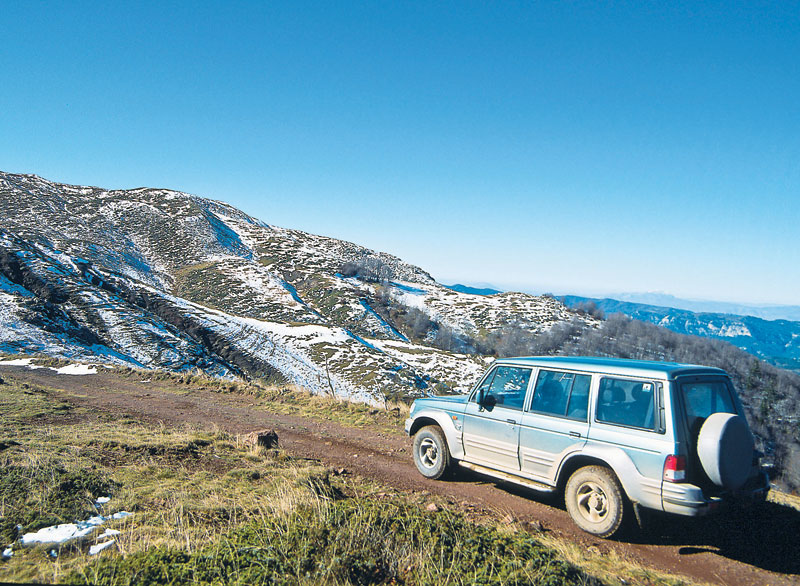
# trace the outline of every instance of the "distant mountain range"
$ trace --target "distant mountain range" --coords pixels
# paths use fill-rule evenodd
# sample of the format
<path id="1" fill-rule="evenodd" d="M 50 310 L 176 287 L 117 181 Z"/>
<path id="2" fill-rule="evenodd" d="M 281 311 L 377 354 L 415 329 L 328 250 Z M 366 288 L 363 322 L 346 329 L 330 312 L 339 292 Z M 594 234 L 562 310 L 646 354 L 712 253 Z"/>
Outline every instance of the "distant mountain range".
<path id="1" fill-rule="evenodd" d="M 616 298 L 598 298 L 573 295 L 567 295 L 558 298 L 571 309 L 580 308 L 591 302 L 606 315 L 621 313 L 629 317 L 664 327 L 678 333 L 724 340 L 777 366 L 791 370 L 800 371 L 800 306 L 761 306 L 723 302 L 688 300 L 661 293 L 622 293 Z M 455 283 L 447 288 L 466 294 L 488 296 L 499 294 L 501 290 L 490 287 L 474 287 Z M 796 316 L 796 319 L 787 319 L 778 316 Z"/>
<path id="2" fill-rule="evenodd" d="M 800 321 L 800 306 L 784 305 L 760 305 L 713 301 L 701 300 L 687 300 L 663 293 L 623 293 L 612 296 L 616 300 L 646 305 L 688 310 L 697 313 L 704 313 L 727 314 L 758 317 L 767 320 L 777 320 Z"/>
<path id="3" fill-rule="evenodd" d="M 724 340 L 747 351 L 775 365 L 793 370 L 800 370 L 800 322 L 781 319 L 769 320 L 749 315 L 738 315 L 729 313 L 697 312 L 675 307 L 646 304 L 608 298 L 602 299 L 568 295 L 560 299 L 569 307 L 576 308 L 591 302 L 607 315 L 615 313 L 621 313 L 632 318 L 652 323 L 679 333 Z M 653 298 L 668 302 L 676 298 L 669 296 L 659 295 Z M 742 307 L 724 303 L 716 304 L 712 306 L 727 307 Z"/>

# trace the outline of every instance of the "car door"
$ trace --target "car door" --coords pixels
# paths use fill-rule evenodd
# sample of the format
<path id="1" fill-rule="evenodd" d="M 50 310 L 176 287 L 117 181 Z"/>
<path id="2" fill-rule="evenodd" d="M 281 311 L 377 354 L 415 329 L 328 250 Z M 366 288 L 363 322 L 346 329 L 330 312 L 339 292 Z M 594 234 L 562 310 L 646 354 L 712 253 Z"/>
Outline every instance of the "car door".
<path id="1" fill-rule="evenodd" d="M 473 394 L 466 406 L 463 428 L 463 443 L 466 460 L 492 467 L 516 471 L 520 469 L 518 453 L 519 427 L 523 408 L 531 377 L 532 368 L 500 365 L 494 368 L 487 376 Z M 479 402 L 480 396 L 484 396 L 484 405 Z"/>
<path id="2" fill-rule="evenodd" d="M 664 454 L 670 452 L 671 442 L 665 440 L 664 431 L 658 408 L 661 384 L 656 381 L 604 375 L 600 376 L 589 445 L 603 449 L 623 450 L 638 472 L 648 481 L 644 489 L 652 495 L 658 495 L 663 474 Z"/>
<path id="3" fill-rule="evenodd" d="M 520 429 L 520 454 L 521 470 L 537 477 L 546 482 L 553 482 L 560 464 L 569 453 L 581 449 L 587 440 L 589 426 L 588 415 L 589 398 L 592 375 L 563 371 L 539 369 L 530 404 L 522 417 Z"/>

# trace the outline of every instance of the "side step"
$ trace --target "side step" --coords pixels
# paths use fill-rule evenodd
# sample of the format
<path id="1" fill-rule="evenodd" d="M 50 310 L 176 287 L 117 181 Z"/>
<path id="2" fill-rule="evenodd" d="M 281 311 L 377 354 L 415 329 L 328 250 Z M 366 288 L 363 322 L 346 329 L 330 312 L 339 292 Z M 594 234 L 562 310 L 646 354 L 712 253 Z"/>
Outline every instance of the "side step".
<path id="1" fill-rule="evenodd" d="M 547 484 L 483 466 L 481 465 L 459 460 L 458 462 L 459 466 L 466 468 L 478 473 L 496 478 L 505 481 L 523 486 L 541 492 L 545 492 L 549 493 L 554 492 L 556 488 Z"/>

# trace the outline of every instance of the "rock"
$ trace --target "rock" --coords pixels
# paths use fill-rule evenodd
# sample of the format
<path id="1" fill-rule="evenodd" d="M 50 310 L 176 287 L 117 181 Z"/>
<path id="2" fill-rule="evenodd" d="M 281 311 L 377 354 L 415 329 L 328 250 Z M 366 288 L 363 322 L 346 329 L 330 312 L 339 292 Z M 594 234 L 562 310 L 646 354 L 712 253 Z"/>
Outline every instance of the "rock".
<path id="1" fill-rule="evenodd" d="M 437 504 L 433 503 L 429 503 L 426 508 L 427 511 L 432 512 L 439 512 L 440 508 Z"/>
<path id="2" fill-rule="evenodd" d="M 528 524 L 529 529 L 535 532 L 545 532 L 545 527 L 540 521 L 536 520 L 534 521 L 530 521 Z"/>
<path id="3" fill-rule="evenodd" d="M 264 430 L 260 431 L 257 431 L 238 438 L 240 442 L 255 449 L 261 449 L 265 450 L 279 447 L 278 446 L 278 434 L 273 430 Z"/>

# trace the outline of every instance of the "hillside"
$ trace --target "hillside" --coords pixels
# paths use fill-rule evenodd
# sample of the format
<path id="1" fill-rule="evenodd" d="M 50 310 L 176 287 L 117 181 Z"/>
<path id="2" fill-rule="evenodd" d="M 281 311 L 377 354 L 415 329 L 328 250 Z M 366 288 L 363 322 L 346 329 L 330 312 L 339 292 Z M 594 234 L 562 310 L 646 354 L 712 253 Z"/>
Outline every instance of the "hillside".
<path id="1" fill-rule="evenodd" d="M 506 323 L 519 322 L 532 332 L 542 332 L 578 316 L 555 299 L 508 292 L 488 297 L 457 292 L 438 284 L 428 273 L 395 257 L 343 241 L 266 224 L 226 204 L 167 189 L 112 190 L 54 183 L 33 175 L 0 174 L 0 353 L 35 353 L 181 371 L 196 369 L 217 376 L 269 377 L 296 383 L 313 391 L 378 404 L 395 397 L 413 396 L 427 391 L 466 388 L 486 367 L 484 358 L 464 355 L 460 339 L 489 335 Z"/>
<path id="2" fill-rule="evenodd" d="M 552 297 L 510 292 L 483 295 L 453 290 L 436 282 L 427 272 L 398 258 L 343 241 L 266 224 L 226 204 L 164 189 L 113 190 L 58 184 L 31 175 L 0 174 L 0 353 L 36 354 L 130 366 L 294 383 L 315 393 L 378 405 L 431 392 L 452 392 L 469 388 L 494 356 L 533 354 L 580 354 L 642 358 L 709 364 L 728 369 L 739 389 L 759 443 L 787 489 L 800 488 L 800 377 L 755 361 L 753 356 L 722 342 L 703 346 L 695 336 L 680 336 L 662 328 L 644 329 L 635 322 L 603 321 L 580 308 L 570 309 Z"/>
<path id="3" fill-rule="evenodd" d="M 800 370 L 800 322 L 781 319 L 766 319 L 749 315 L 739 315 L 728 313 L 697 312 L 673 307 L 637 303 L 606 298 L 598 299 L 575 296 L 565 296 L 562 300 L 567 305 L 572 308 L 591 302 L 606 314 L 621 313 L 630 317 L 664 327 L 678 333 L 717 339 L 726 341 L 777 366 L 794 370 Z"/>

